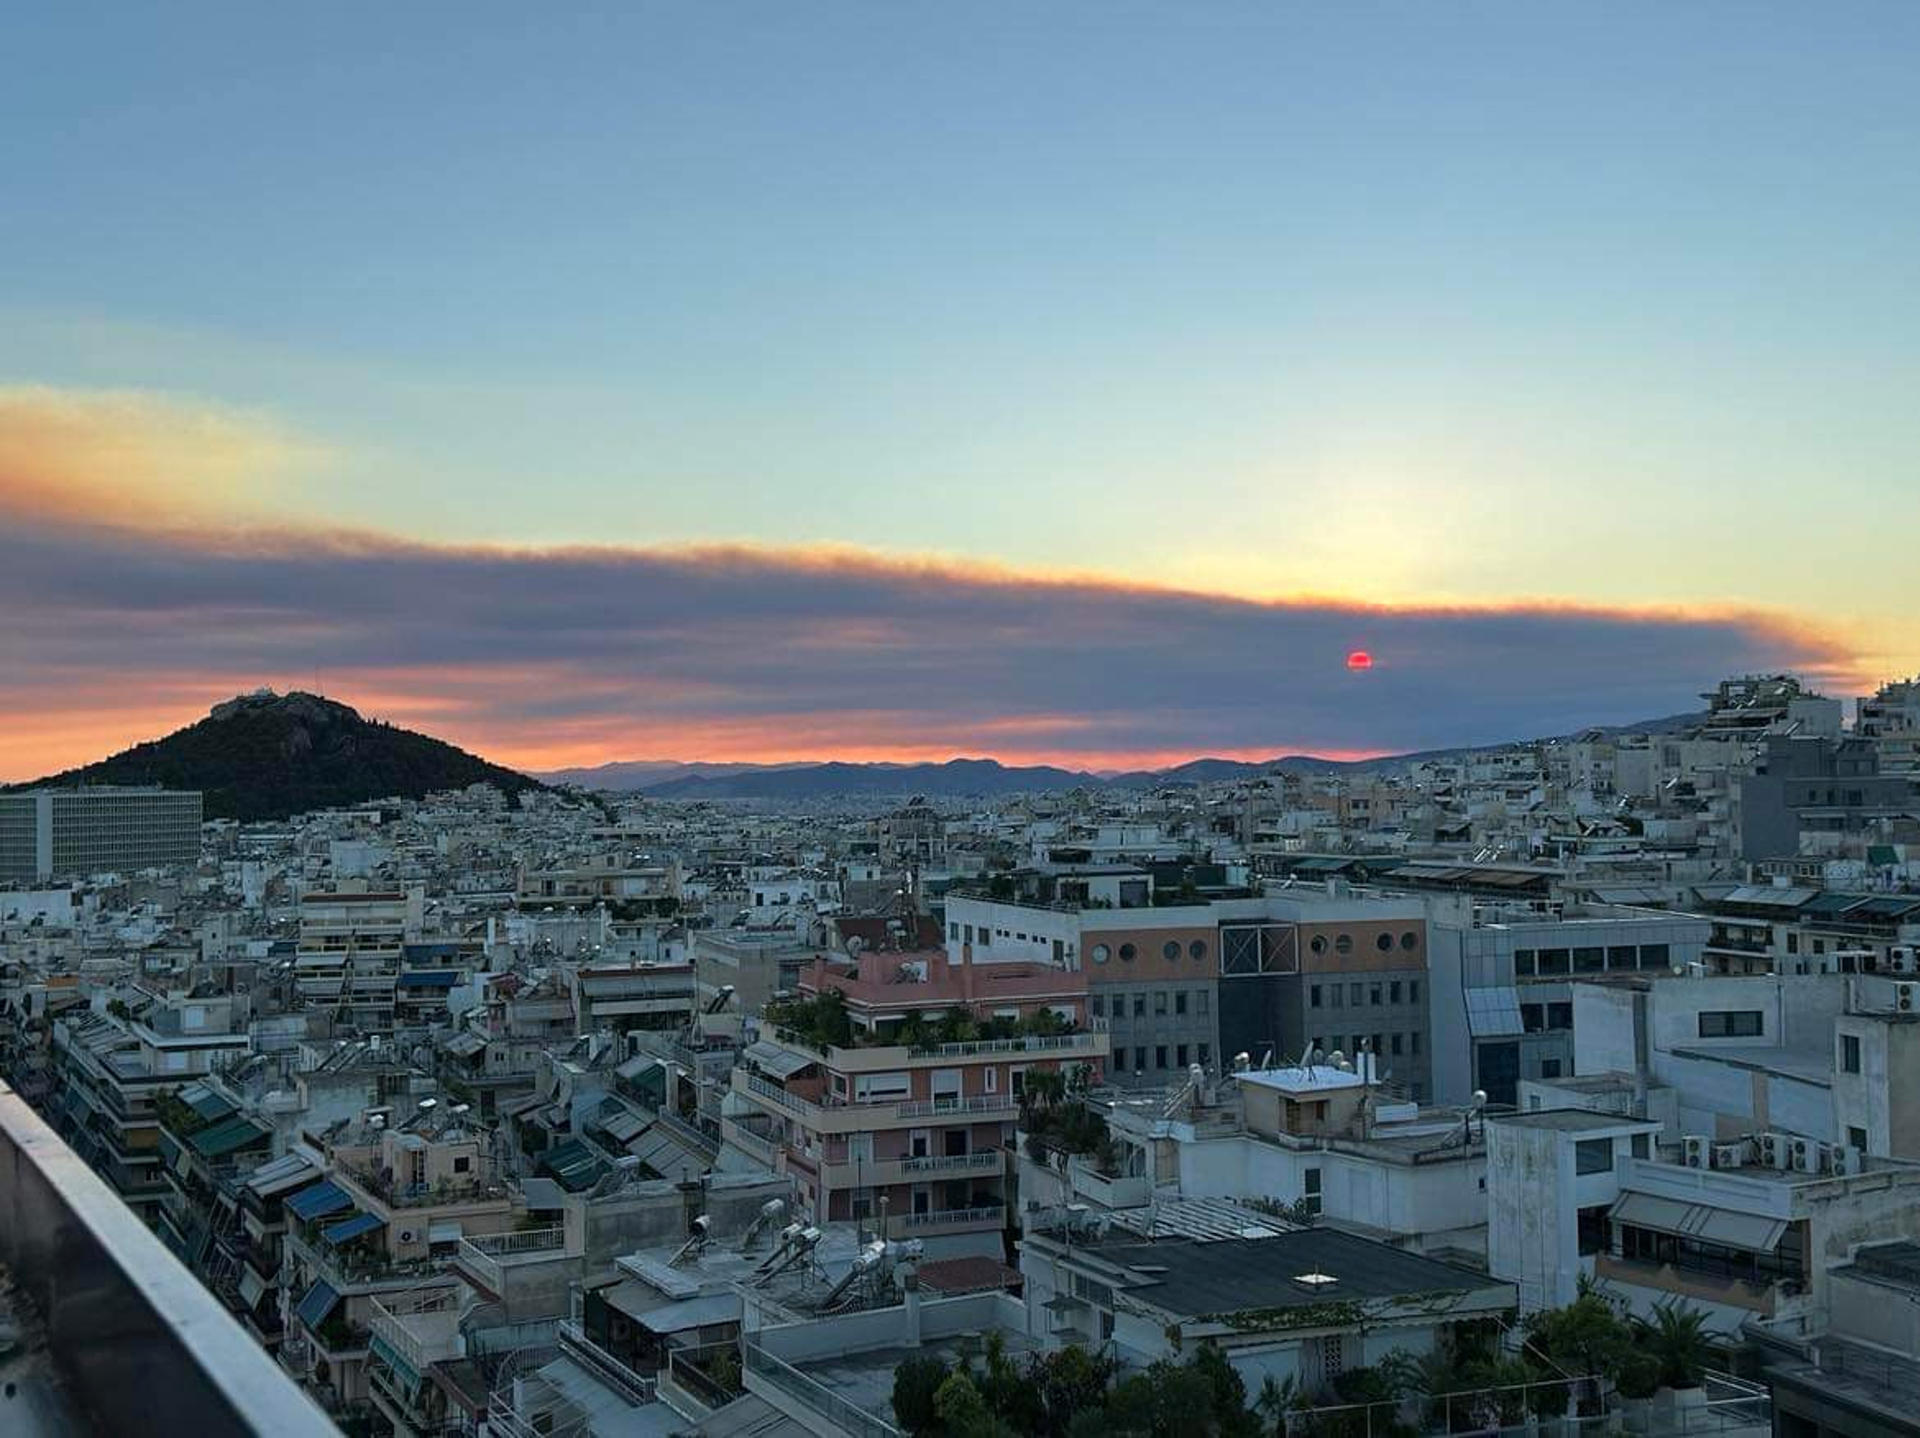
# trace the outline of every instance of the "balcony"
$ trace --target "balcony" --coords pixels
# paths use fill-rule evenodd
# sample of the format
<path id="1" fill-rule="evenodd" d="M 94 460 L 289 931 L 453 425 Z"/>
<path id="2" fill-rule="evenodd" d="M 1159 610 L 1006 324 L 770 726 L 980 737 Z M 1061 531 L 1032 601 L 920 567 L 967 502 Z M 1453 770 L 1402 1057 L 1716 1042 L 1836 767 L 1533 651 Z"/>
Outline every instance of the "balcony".
<path id="1" fill-rule="evenodd" d="M 1006 1209 L 1000 1203 L 969 1208 L 944 1210 L 907 1214 L 904 1219 L 905 1232 L 910 1236 L 978 1231 L 998 1229 L 1004 1226 Z"/>
<path id="2" fill-rule="evenodd" d="M 655 1380 L 639 1374 L 588 1338 L 578 1324 L 564 1320 L 559 1324 L 558 1335 L 561 1353 L 589 1371 L 598 1379 L 617 1392 L 633 1407 L 656 1402 L 657 1390 Z"/>
<path id="3" fill-rule="evenodd" d="M 456 1253 L 456 1269 L 465 1277 L 490 1294 L 499 1297 L 504 1295 L 508 1271 L 567 1258 L 565 1232 L 562 1226 L 462 1238 Z"/>
<path id="4" fill-rule="evenodd" d="M 770 1136 L 758 1132 L 739 1120 L 723 1117 L 720 1122 L 722 1141 L 732 1145 L 770 1167 L 775 1166 L 777 1146 Z"/>
<path id="5" fill-rule="evenodd" d="M 1644 1288 L 1648 1288 L 1697 1302 L 1708 1302 L 1743 1309 L 1766 1318 L 1775 1318 L 1784 1302 L 1789 1306 L 1799 1294 L 1799 1285 L 1789 1280 L 1760 1281 L 1683 1266 L 1602 1254 L 1595 1255 L 1595 1277 Z"/>
<path id="6" fill-rule="evenodd" d="M 904 1158 L 835 1162 L 822 1164 L 821 1177 L 826 1186 L 834 1189 L 911 1183 L 951 1175 L 997 1175 L 1004 1171 L 1004 1151 L 996 1148 L 958 1155 L 934 1155 Z"/>
<path id="7" fill-rule="evenodd" d="M 1029 1057 L 1068 1060 L 1103 1056 L 1110 1051 L 1106 1019 L 1095 1019 L 1087 1031 L 1059 1035 L 1033 1036 L 913 1045 L 876 1043 L 842 1046 L 816 1043 L 798 1030 L 778 1029 L 772 1040 L 786 1048 L 815 1057 L 833 1071 L 847 1074 L 891 1071 L 913 1067 L 940 1065 L 968 1059 Z"/>
<path id="8" fill-rule="evenodd" d="M 911 1125 L 932 1118 L 950 1118 L 973 1122 L 1010 1120 L 1018 1115 L 1018 1099 L 1011 1095 L 988 1094 L 969 1097 L 851 1104 L 838 1102 L 822 1104 L 800 1097 L 758 1076 L 737 1068 L 732 1075 L 732 1090 L 761 1106 L 770 1103 L 801 1119 L 811 1131 L 822 1133 L 849 1133 L 879 1128 Z"/>
<path id="9" fill-rule="evenodd" d="M 389 1350 L 383 1357 L 400 1359 L 413 1379 L 424 1377 L 432 1364 L 462 1356 L 459 1335 L 459 1291 L 452 1288 L 410 1291 L 372 1300 L 369 1330 L 374 1340 Z"/>
<path id="10" fill-rule="evenodd" d="M 0 1192 L 6 1195 L 5 1221 L 0 1223 L 0 1259 L 14 1285 L 16 1300 L 35 1309 L 44 1326 L 43 1354 L 62 1390 L 84 1407 L 86 1418 L 74 1431 L 190 1433 L 199 1438 L 338 1438 L 334 1427 L 277 1364 L 77 1157 L 11 1090 L 0 1085 Z"/>

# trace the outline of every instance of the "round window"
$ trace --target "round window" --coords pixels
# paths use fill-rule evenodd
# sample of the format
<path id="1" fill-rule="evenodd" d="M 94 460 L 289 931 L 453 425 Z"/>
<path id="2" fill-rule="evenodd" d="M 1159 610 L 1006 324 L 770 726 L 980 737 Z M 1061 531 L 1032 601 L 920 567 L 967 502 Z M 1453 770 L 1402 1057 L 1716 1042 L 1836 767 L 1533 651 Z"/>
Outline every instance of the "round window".
<path id="1" fill-rule="evenodd" d="M 1196 962 L 1204 960 L 1207 954 L 1207 945 L 1205 941 L 1197 939 L 1190 942 L 1188 949 L 1189 957 Z"/>
<path id="2" fill-rule="evenodd" d="M 1119 956 L 1123 962 L 1132 962 L 1137 956 L 1136 946 L 1131 943 L 1123 943 L 1119 950 Z"/>
<path id="3" fill-rule="evenodd" d="M 1335 944 L 1336 952 L 1343 955 L 1350 954 L 1353 948 L 1353 941 L 1350 934 L 1342 933 L 1336 937 Z"/>
<path id="4" fill-rule="evenodd" d="M 1316 954 L 1323 954 L 1327 947 L 1327 939 L 1322 935 L 1315 935 L 1310 942 L 1310 950 Z"/>
<path id="5" fill-rule="evenodd" d="M 1405 931 L 1400 936 L 1399 943 L 1402 950 L 1410 952 L 1418 948 L 1419 940 L 1417 933 L 1413 931 Z"/>
<path id="6" fill-rule="evenodd" d="M 1389 952 L 1393 946 L 1393 937 L 1390 933 L 1382 932 L 1376 937 L 1376 947 L 1382 952 Z"/>
<path id="7" fill-rule="evenodd" d="M 1110 956 L 1110 950 L 1106 944 L 1095 944 L 1090 951 L 1090 956 L 1096 964 L 1103 964 L 1107 962 Z"/>
<path id="8" fill-rule="evenodd" d="M 1180 954 L 1180 946 L 1178 942 L 1170 940 L 1163 945 L 1163 958 L 1169 962 L 1176 961 Z"/>

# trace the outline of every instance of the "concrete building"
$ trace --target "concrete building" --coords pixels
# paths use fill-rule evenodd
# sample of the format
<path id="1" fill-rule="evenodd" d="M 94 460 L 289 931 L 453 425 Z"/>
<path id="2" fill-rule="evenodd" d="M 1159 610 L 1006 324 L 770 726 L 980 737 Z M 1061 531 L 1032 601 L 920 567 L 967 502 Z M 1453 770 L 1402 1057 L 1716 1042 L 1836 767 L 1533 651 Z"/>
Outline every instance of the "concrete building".
<path id="1" fill-rule="evenodd" d="M 54 878 L 197 864 L 201 850 L 202 797 L 200 793 L 125 787 L 90 787 L 70 789 L 41 789 L 0 795 L 0 883 L 45 881 Z"/>

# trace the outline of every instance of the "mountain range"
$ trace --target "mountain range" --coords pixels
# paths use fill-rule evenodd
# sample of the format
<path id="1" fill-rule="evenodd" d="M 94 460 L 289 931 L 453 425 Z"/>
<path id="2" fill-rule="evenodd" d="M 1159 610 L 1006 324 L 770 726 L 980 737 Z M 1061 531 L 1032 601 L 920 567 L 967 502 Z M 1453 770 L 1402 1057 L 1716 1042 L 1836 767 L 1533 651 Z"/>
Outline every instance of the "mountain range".
<path id="1" fill-rule="evenodd" d="M 347 807 L 389 797 L 420 798 L 429 793 L 487 782 L 509 795 L 546 786 L 534 778 L 493 764 L 430 736 L 364 718 L 352 707 L 308 693 L 260 691 L 217 704 L 205 719 L 159 739 L 142 743 L 99 762 L 36 781 L 36 785 L 155 785 L 203 792 L 205 817 L 272 821 L 315 809 Z"/>
<path id="2" fill-rule="evenodd" d="M 703 764 L 668 761 L 634 761 L 541 774 L 546 782 L 674 800 L 784 799 L 792 800 L 922 795 L 932 798 L 994 797 L 1014 793 L 1102 787 L 1138 789 L 1170 784 L 1219 782 L 1279 771 L 1318 773 L 1341 771 L 1364 773 L 1508 747 L 1505 743 L 1411 752 L 1343 762 L 1310 755 L 1288 755 L 1258 762 L 1204 757 L 1162 770 L 1105 773 L 1048 766 L 1009 766 L 992 759 L 958 758 L 940 763 L 857 763 L 836 761 L 772 764 Z M 1700 715 L 1692 713 L 1580 731 L 1615 736 L 1672 732 L 1699 721 Z"/>

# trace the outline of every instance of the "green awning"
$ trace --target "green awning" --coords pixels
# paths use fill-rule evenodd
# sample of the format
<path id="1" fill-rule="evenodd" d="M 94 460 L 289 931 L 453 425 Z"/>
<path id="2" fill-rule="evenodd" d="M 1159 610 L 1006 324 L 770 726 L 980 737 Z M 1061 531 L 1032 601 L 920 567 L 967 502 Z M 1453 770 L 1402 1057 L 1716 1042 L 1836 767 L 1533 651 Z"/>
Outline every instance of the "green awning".
<path id="1" fill-rule="evenodd" d="M 240 1116 L 204 1128 L 189 1137 L 187 1141 L 195 1151 L 207 1157 L 216 1157 L 228 1154 L 270 1137 L 270 1131 L 252 1120 Z"/>

